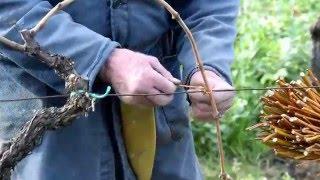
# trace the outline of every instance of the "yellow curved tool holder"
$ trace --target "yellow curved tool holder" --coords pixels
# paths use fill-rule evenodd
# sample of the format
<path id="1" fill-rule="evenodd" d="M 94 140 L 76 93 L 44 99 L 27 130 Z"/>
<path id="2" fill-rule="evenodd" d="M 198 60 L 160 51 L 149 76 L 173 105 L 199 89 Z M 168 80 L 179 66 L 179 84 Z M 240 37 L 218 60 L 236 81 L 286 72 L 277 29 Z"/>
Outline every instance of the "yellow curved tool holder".
<path id="1" fill-rule="evenodd" d="M 151 179 L 154 162 L 155 157 L 156 141 L 156 130 L 154 109 L 147 107 L 141 107 L 133 106 L 122 103 L 121 106 L 122 121 L 123 129 L 123 136 L 129 160 L 134 171 L 136 175 L 139 180 L 149 180 Z"/>

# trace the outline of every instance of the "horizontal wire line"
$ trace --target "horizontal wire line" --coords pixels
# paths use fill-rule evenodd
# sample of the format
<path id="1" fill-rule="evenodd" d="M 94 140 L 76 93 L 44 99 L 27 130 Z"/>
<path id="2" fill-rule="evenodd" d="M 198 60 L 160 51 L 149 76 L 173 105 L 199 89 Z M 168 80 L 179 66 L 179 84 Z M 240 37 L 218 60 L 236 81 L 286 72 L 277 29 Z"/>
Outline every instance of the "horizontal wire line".
<path id="1" fill-rule="evenodd" d="M 270 90 L 289 89 L 303 89 L 316 88 L 320 88 L 320 86 L 306 86 L 304 87 L 276 87 L 256 88 L 247 88 L 227 89 L 215 89 L 211 91 L 214 92 L 231 92 L 250 91 L 261 91 Z M 143 93 L 133 94 L 129 94 L 123 93 L 125 94 L 113 93 L 109 94 L 108 97 L 112 97 L 119 96 L 117 97 L 132 96 L 153 96 L 166 95 L 183 94 L 187 94 L 194 93 L 205 92 L 202 90 L 190 90 L 186 91 L 179 91 L 172 93 L 155 93 L 151 94 Z M 24 101 L 40 99 L 50 99 L 61 98 L 65 98 L 69 97 L 71 93 L 70 94 L 52 95 L 48 96 L 32 97 L 25 98 L 5 99 L 0 99 L 0 103 L 9 102 Z"/>

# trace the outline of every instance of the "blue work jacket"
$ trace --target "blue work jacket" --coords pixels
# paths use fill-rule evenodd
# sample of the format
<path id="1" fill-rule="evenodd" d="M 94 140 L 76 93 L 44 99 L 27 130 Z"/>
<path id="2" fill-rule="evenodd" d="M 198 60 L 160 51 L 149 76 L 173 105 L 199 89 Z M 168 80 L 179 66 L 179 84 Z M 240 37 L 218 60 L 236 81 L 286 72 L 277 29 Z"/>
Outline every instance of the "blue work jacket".
<path id="1" fill-rule="evenodd" d="M 36 39 L 43 48 L 49 51 L 70 57 L 75 60 L 75 66 L 78 73 L 89 80 L 90 90 L 100 92 L 104 90 L 105 84 L 99 79 L 97 75 L 102 66 L 108 59 L 114 48 L 122 47 L 157 57 L 160 61 L 174 76 L 187 82 L 191 75 L 196 71 L 196 67 L 190 44 L 184 34 L 164 8 L 158 5 L 154 0 L 77 0 L 63 11 L 52 17 L 43 29 L 36 35 Z M 92 180 L 137 179 L 129 164 L 121 133 L 121 123 L 119 109 L 119 102 L 117 98 L 106 98 L 97 104 L 96 111 L 91 113 L 88 117 L 80 117 L 70 126 L 59 130 L 47 132 L 41 145 L 34 150 L 29 156 L 19 163 L 12 175 L 13 179 L 30 180 Z M 215 70 L 230 83 L 230 65 L 233 59 L 233 43 L 236 35 L 235 26 L 235 20 L 239 4 L 238 0 L 170 0 L 169 2 L 180 14 L 193 33 L 200 49 L 200 53 L 207 69 Z M 188 114 L 188 105 L 185 94 L 178 94 L 169 105 L 156 108 L 157 141 L 155 158 L 152 179 L 167 180 L 188 179 L 192 180 L 203 179 L 195 152 L 193 139 Z M 63 93 L 64 89 L 64 82 L 49 68 L 38 61 L 23 54 L 9 49 L 0 44 L 0 99 L 11 98 L 42 96 Z M 23 43 L 19 33 L 22 29 L 32 28 L 59 0 L 0 0 L 0 35 L 21 43 Z M 63 99 L 50 99 L 29 101 L 11 102 L 0 105 L 0 142 L 4 142 L 10 139 L 27 120 L 31 118 L 35 110 L 50 106 L 59 106 L 63 104 Z"/>

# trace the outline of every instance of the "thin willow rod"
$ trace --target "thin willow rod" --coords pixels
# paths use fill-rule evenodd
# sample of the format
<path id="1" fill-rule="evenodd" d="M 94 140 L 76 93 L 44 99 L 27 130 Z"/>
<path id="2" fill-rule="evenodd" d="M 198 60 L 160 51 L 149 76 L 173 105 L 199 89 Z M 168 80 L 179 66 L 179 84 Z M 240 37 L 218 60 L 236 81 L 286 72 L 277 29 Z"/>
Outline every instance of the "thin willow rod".
<path id="1" fill-rule="evenodd" d="M 225 180 L 230 179 L 228 174 L 225 172 L 224 153 L 221 134 L 220 123 L 219 118 L 220 114 L 218 111 L 215 100 L 213 97 L 213 93 L 210 89 L 207 76 L 206 77 L 204 66 L 195 40 L 193 36 L 191 31 L 185 23 L 180 16 L 178 12 L 173 9 L 170 4 L 169 4 L 164 0 L 157 0 L 157 2 L 161 5 L 171 14 L 173 19 L 176 20 L 186 34 L 188 38 L 191 45 L 197 66 L 200 72 L 204 82 L 204 86 L 203 87 L 205 90 L 205 94 L 209 97 L 211 108 L 211 114 L 213 119 L 215 120 L 217 140 L 217 144 L 220 158 L 220 179 Z"/>

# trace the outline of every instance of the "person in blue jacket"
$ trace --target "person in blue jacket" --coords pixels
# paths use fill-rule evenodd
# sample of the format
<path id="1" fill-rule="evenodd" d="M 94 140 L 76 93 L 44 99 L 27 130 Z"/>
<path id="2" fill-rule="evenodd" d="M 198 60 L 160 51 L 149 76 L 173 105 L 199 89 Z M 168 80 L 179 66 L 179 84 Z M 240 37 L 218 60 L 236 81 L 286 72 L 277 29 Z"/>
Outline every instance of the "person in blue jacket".
<path id="1" fill-rule="evenodd" d="M 96 92 L 102 92 L 107 84 L 111 84 L 116 93 L 150 93 L 183 91 L 174 84 L 178 79 L 187 84 L 198 85 L 203 81 L 194 61 L 191 47 L 184 33 L 163 7 L 159 6 L 156 1 L 140 0 L 77 0 L 63 11 L 52 17 L 43 29 L 35 37 L 43 49 L 75 59 L 76 71 L 89 80 L 90 90 Z M 70 126 L 63 129 L 46 133 L 41 145 L 32 152 L 27 158 L 20 162 L 12 175 L 13 179 L 31 180 L 74 180 L 137 179 L 129 163 L 121 132 L 121 120 L 116 99 L 107 98 L 96 105 L 96 110 L 87 117 L 80 117 Z M 235 24 L 239 4 L 238 0 L 167 0 L 179 12 L 194 35 L 202 57 L 211 89 L 222 89 L 231 88 L 230 65 L 234 57 L 233 44 L 236 35 Z M 121 97 L 120 100 L 129 104 L 156 107 L 157 138 L 156 151 L 152 179 L 167 180 L 187 179 L 194 180 L 203 179 L 195 152 L 193 139 L 188 116 L 189 106 L 186 94 L 139 97 Z M 9 49 L 0 44 L 0 83 L 0 96 L 9 98 L 42 96 L 63 93 L 65 84 L 50 68 L 23 54 Z M 59 0 L 0 0 L 0 35 L 21 43 L 20 30 L 33 27 Z M 9 102 L 0 106 L 0 134 L 1 142 L 8 141 L 27 120 L 31 118 L 32 112 L 43 107 L 63 105 L 62 99 Z M 211 119 L 209 101 L 205 95 L 199 94 L 189 94 L 190 110 L 195 118 L 207 121 Z M 214 93 L 219 112 L 224 112 L 230 107 L 234 93 L 230 92 Z"/>

